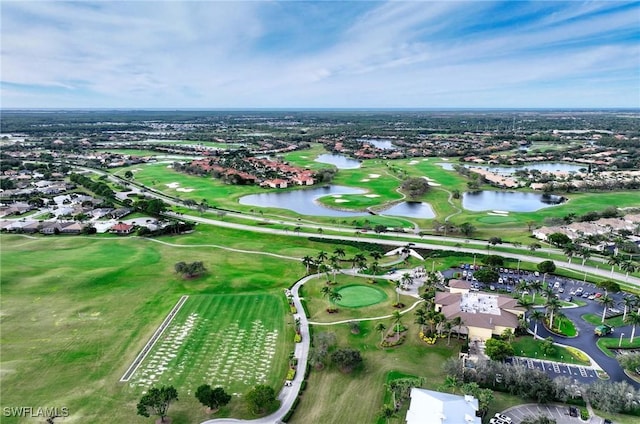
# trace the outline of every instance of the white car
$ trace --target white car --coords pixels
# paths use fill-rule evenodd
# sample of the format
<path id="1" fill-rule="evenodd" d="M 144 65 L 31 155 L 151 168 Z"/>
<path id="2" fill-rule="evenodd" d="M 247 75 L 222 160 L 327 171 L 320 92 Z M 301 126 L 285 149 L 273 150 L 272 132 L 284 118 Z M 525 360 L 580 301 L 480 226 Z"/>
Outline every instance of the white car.
<path id="1" fill-rule="evenodd" d="M 500 420 L 504 421 L 511 424 L 512 420 L 511 418 L 499 413 L 496 413 L 494 416 L 494 418 L 496 418 Z"/>

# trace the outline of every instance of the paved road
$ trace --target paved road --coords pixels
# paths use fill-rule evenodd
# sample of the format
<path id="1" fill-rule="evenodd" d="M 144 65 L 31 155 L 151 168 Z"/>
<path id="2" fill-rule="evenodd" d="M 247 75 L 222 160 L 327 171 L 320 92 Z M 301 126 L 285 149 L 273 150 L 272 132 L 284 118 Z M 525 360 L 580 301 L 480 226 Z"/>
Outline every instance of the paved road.
<path id="1" fill-rule="evenodd" d="M 501 413 L 513 419 L 513 424 L 520 424 L 525 417 L 538 417 L 540 415 L 555 419 L 557 424 L 570 424 L 585 423 L 578 417 L 573 417 L 569 416 L 569 407 L 565 405 L 549 404 L 526 404 L 509 408 Z M 591 416 L 590 420 L 585 422 L 596 424 L 600 424 L 602 422 L 602 418 L 595 416 Z"/>
<path id="2" fill-rule="evenodd" d="M 531 369 L 537 369 L 545 372 L 553 378 L 562 376 L 572 378 L 578 382 L 588 384 L 598 380 L 597 370 L 592 367 L 588 367 L 575 365 L 571 365 L 563 363 L 523 357 L 513 357 L 511 362 L 525 367 Z"/>

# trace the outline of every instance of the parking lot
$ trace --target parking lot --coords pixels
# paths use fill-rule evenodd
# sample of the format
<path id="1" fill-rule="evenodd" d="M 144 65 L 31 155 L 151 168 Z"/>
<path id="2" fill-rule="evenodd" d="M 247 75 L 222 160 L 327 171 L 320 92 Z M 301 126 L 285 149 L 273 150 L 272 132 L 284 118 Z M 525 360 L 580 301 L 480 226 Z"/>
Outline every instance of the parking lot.
<path id="1" fill-rule="evenodd" d="M 569 410 L 568 406 L 551 404 L 547 405 L 529 404 L 510 408 L 502 413 L 512 419 L 512 424 L 519 424 L 527 417 L 537 417 L 541 415 L 554 419 L 555 419 L 557 424 L 573 424 L 582 422 L 579 417 L 571 417 L 569 414 Z M 601 419 L 596 417 L 588 422 L 595 423 L 602 423 Z"/>
<path id="2" fill-rule="evenodd" d="M 594 369 L 587 367 L 556 362 L 547 361 L 521 357 L 513 357 L 510 362 L 532 369 L 537 369 L 545 372 L 552 377 L 561 376 L 570 377 L 582 383 L 589 383 L 598 379 L 597 373 Z"/>

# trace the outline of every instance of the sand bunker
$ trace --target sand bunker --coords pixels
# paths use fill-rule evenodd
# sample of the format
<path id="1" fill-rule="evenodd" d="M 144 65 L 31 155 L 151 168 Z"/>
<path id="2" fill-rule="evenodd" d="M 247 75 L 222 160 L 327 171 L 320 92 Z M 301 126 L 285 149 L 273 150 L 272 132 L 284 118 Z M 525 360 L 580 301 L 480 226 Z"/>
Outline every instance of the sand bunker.
<path id="1" fill-rule="evenodd" d="M 171 182 L 173 183 L 165 184 L 165 186 L 172 189 L 177 189 L 175 188 L 179 187 L 180 183 L 176 182 Z"/>
<path id="2" fill-rule="evenodd" d="M 335 194 L 333 195 L 332 196 L 332 197 L 336 198 L 340 198 L 343 196 L 340 194 Z"/>
<path id="3" fill-rule="evenodd" d="M 362 182 L 368 182 L 371 180 L 367 178 L 359 180 Z"/>
<path id="4" fill-rule="evenodd" d="M 376 198 L 381 196 L 377 194 L 368 194 L 364 196 L 370 198 Z"/>
<path id="5" fill-rule="evenodd" d="M 369 178 L 374 179 L 378 178 L 381 176 L 378 174 L 369 174 Z"/>
<path id="6" fill-rule="evenodd" d="M 495 210 L 491 211 L 497 214 L 506 214 L 510 213 L 507 211 Z"/>
<path id="7" fill-rule="evenodd" d="M 419 161 L 415 160 L 411 160 L 413 161 L 408 162 L 408 165 L 414 165 L 419 163 Z"/>
<path id="8" fill-rule="evenodd" d="M 441 186 L 441 184 L 433 182 L 434 181 L 428 181 L 428 185 L 431 186 Z"/>
<path id="9" fill-rule="evenodd" d="M 335 203 L 342 203 L 349 202 L 349 200 L 345 199 L 337 199 L 336 198 Z"/>
<path id="10" fill-rule="evenodd" d="M 183 192 L 191 192 L 195 190 L 196 189 L 190 188 L 177 188 L 176 191 Z"/>

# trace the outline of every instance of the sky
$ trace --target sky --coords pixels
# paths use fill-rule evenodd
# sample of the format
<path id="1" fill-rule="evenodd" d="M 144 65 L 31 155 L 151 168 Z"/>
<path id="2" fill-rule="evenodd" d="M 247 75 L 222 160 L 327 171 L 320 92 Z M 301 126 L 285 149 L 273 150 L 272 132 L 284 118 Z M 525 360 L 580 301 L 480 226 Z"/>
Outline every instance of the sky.
<path id="1" fill-rule="evenodd" d="M 11 108 L 347 108 L 640 108 L 640 2 L 592 1 L 402 1 L 380 2 L 358 1 L 56 1 L 0 0 L 0 107 Z"/>

